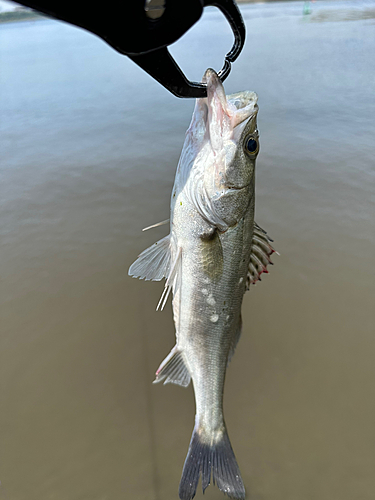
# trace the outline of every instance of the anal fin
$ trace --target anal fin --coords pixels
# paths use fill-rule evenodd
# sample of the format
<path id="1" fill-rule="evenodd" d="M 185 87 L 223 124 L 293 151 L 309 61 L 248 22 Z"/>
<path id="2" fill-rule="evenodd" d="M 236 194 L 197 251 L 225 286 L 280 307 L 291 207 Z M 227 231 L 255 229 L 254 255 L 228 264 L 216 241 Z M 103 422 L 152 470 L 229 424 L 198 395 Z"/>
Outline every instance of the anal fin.
<path id="1" fill-rule="evenodd" d="M 158 369 L 156 373 L 156 377 L 153 383 L 158 383 L 164 380 L 164 384 L 172 383 L 186 387 L 189 385 L 191 377 L 183 359 L 181 351 L 175 346 L 161 364 Z"/>

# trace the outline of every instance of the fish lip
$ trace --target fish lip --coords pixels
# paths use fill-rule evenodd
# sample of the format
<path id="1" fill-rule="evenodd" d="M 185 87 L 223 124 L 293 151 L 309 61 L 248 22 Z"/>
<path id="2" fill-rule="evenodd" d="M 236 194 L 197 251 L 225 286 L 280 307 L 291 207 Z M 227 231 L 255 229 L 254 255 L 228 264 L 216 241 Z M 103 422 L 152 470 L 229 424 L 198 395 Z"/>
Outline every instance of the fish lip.
<path id="1" fill-rule="evenodd" d="M 243 122 L 253 118 L 253 117 L 257 116 L 259 108 L 258 107 L 256 103 L 253 111 L 249 112 L 249 114 L 245 115 L 244 116 L 241 120 L 236 123 L 235 127 L 242 124 Z M 241 107 L 240 109 L 242 109 Z"/>
<path id="2" fill-rule="evenodd" d="M 227 96 L 228 108 L 231 108 L 234 118 L 234 129 L 246 121 L 253 119 L 257 116 L 259 109 L 257 103 L 258 97 L 255 92 L 247 91 L 242 92 L 238 93 Z"/>
<path id="3" fill-rule="evenodd" d="M 212 68 L 208 68 L 203 75 L 202 82 L 207 84 L 207 98 L 210 103 L 210 99 L 214 99 L 220 104 L 222 109 L 231 121 L 232 130 L 246 121 L 257 116 L 258 110 L 259 109 L 257 104 L 258 98 L 257 94 L 255 92 L 249 91 L 238 92 L 234 94 L 226 95 L 223 85 L 217 73 Z"/>
<path id="4" fill-rule="evenodd" d="M 222 84 L 222 83 L 215 70 L 211 68 L 208 68 L 205 72 L 202 78 L 202 83 L 206 83 L 208 85 L 207 86 L 212 84 L 212 79 L 216 80 L 216 85 L 220 82 L 221 86 Z"/>
<path id="5" fill-rule="evenodd" d="M 218 100 L 220 103 L 224 111 L 227 112 L 227 100 L 223 84 L 220 79 L 217 73 L 212 68 L 208 68 L 205 72 L 204 76 L 203 76 L 202 80 L 207 86 L 207 99 L 209 103 L 211 99 L 212 100 Z"/>

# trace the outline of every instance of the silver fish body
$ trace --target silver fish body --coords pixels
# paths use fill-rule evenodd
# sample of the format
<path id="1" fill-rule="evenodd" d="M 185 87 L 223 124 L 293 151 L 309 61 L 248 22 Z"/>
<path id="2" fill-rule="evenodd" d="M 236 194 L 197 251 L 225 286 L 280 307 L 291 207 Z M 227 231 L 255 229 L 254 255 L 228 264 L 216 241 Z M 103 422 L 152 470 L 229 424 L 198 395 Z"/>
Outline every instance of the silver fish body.
<path id="1" fill-rule="evenodd" d="M 134 277 L 157 280 L 167 278 L 166 285 L 158 307 L 163 308 L 169 293 L 173 291 L 173 310 L 176 333 L 176 345 L 156 372 L 156 382 L 163 381 L 187 386 L 192 378 L 195 393 L 196 407 L 195 425 L 180 484 L 179 494 L 182 500 L 191 500 L 194 496 L 201 475 L 203 492 L 212 479 L 217 486 L 231 498 L 244 499 L 245 490 L 227 432 L 223 415 L 223 393 L 226 369 L 241 334 L 241 307 L 244 294 L 250 283 L 254 283 L 267 268 L 273 249 L 265 232 L 254 223 L 255 183 L 255 162 L 259 149 L 259 140 L 257 126 L 257 95 L 252 92 L 241 92 L 226 97 L 222 84 L 214 71 L 209 68 L 203 78 L 208 87 L 207 98 L 197 100 L 191 124 L 187 132 L 172 191 L 171 204 L 170 234 L 142 253 L 128 271 Z"/>

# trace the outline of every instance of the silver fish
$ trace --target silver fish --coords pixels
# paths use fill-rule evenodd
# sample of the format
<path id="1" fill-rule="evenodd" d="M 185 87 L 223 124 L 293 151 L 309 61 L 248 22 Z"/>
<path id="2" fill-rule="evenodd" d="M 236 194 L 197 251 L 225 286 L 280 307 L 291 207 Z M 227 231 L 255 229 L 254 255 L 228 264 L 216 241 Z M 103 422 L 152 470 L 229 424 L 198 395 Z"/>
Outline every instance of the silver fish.
<path id="1" fill-rule="evenodd" d="M 223 415 L 223 392 L 226 369 L 241 334 L 241 306 L 244 294 L 251 283 L 255 283 L 267 269 L 273 249 L 268 236 L 254 221 L 255 163 L 259 148 L 259 137 L 257 127 L 257 96 L 254 92 L 246 91 L 226 96 L 221 82 L 214 70 L 208 69 L 202 79 L 208 85 L 207 98 L 197 99 L 191 123 L 187 133 L 178 166 L 171 198 L 170 234 L 143 252 L 129 269 L 129 275 L 147 280 L 159 280 L 166 278 L 165 288 L 157 308 L 163 309 L 171 289 L 173 293 L 173 312 L 176 331 L 176 345 L 157 370 L 155 382 L 174 383 L 186 387 L 192 378 L 195 393 L 196 409 L 195 425 L 183 471 L 179 489 L 180 500 L 191 500 L 194 496 L 201 475 L 203 492 L 212 480 L 230 498 L 241 499 L 245 498 L 245 489 L 229 439 Z"/>

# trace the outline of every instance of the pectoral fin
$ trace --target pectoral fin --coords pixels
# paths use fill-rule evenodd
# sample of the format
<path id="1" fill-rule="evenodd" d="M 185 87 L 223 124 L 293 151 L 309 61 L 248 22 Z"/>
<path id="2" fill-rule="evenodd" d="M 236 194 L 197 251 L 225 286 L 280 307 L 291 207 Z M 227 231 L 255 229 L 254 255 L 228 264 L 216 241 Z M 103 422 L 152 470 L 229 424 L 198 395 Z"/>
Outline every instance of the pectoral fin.
<path id="1" fill-rule="evenodd" d="M 222 276 L 223 270 L 223 263 L 224 261 L 222 244 L 217 230 L 214 230 L 208 237 L 202 236 L 201 237 L 199 245 L 201 265 L 203 270 L 204 274 L 214 281 L 218 279 Z"/>
<path id="2" fill-rule="evenodd" d="M 168 235 L 151 246 L 142 252 L 134 263 L 129 268 L 128 274 L 136 278 L 148 280 L 159 281 L 169 276 L 171 258 L 170 245 L 170 235 Z"/>
<path id="3" fill-rule="evenodd" d="M 253 234 L 251 254 L 249 268 L 247 276 L 247 291 L 249 288 L 250 284 L 254 284 L 258 281 L 261 281 L 260 276 L 263 273 L 268 273 L 267 267 L 269 264 L 274 265 L 270 258 L 273 253 L 277 253 L 271 244 L 272 240 L 260 226 L 254 223 L 254 229 Z"/>
<path id="4" fill-rule="evenodd" d="M 179 286 L 181 277 L 180 269 L 182 250 L 178 248 L 172 263 L 171 250 L 170 235 L 168 235 L 141 253 L 137 259 L 130 267 L 128 273 L 131 276 L 141 279 L 157 281 L 167 278 L 161 298 L 157 306 L 157 310 L 163 310 L 171 290 L 175 290 Z"/>

